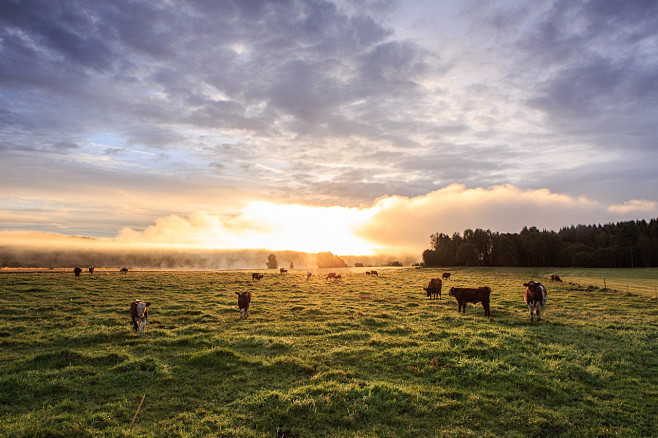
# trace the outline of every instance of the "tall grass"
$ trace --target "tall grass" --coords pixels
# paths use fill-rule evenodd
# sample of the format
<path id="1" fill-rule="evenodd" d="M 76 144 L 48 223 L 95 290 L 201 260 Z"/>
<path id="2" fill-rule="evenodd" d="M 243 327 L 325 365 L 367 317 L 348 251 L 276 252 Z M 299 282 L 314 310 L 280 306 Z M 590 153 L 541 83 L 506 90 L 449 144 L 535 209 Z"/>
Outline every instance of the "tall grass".
<path id="1" fill-rule="evenodd" d="M 531 323 L 523 301 L 523 281 L 546 280 L 547 272 L 533 269 L 453 269 L 453 280 L 445 281 L 443 299 L 430 302 L 421 288 L 442 271 L 426 269 L 381 270 L 379 278 L 367 276 L 360 270 L 343 270 L 341 281 L 325 281 L 321 271 L 306 282 L 305 271 L 267 274 L 262 281 L 251 281 L 251 272 L 173 272 L 88 275 L 18 274 L 0 276 L 0 436 L 244 436 L 248 437 L 493 436 L 656 436 L 658 381 L 658 302 L 646 296 L 593 288 L 575 283 L 547 283 L 549 300 L 541 323 Z M 464 316 L 446 293 L 451 286 L 489 285 L 492 289 L 491 318 L 484 318 L 482 306 L 469 306 Z M 152 302 L 145 337 L 133 333 L 127 307 L 134 297 Z M 249 319 L 240 320 L 235 290 L 251 289 L 254 297 Z"/>

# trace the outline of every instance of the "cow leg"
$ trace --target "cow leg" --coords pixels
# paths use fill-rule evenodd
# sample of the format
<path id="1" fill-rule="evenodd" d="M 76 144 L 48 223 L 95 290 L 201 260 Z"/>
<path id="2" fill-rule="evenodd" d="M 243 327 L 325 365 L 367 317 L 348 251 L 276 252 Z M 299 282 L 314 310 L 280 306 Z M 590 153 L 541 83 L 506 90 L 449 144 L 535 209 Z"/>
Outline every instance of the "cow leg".
<path id="1" fill-rule="evenodd" d="M 147 323 L 147 319 L 144 319 L 142 325 L 141 324 L 141 329 L 142 335 L 145 335 L 145 330 Z"/>
<path id="2" fill-rule="evenodd" d="M 249 315 L 249 309 L 247 309 L 249 308 L 245 309 L 245 319 L 247 319 Z"/>
<path id="3" fill-rule="evenodd" d="M 137 321 L 135 320 L 133 320 L 133 325 L 135 333 L 137 333 L 139 330 L 139 326 Z"/>
<path id="4" fill-rule="evenodd" d="M 528 306 L 529 311 L 530 315 L 530 319 L 532 322 L 534 317 L 533 312 L 533 308 L 530 306 Z"/>
<path id="5" fill-rule="evenodd" d="M 541 308 L 537 308 L 536 312 L 537 314 L 537 320 L 539 323 L 540 319 L 540 314 Z"/>
<path id="6" fill-rule="evenodd" d="M 490 311 L 489 304 L 485 304 L 483 303 L 484 312 L 485 316 L 490 316 Z"/>

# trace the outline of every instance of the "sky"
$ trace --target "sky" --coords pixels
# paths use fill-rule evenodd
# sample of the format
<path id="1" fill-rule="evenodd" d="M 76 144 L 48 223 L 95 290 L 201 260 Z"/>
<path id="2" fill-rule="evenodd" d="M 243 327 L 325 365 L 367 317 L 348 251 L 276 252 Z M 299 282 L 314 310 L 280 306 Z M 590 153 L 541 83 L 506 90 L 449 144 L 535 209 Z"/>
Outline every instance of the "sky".
<path id="1" fill-rule="evenodd" d="M 658 218 L 658 3 L 652 0 L 542 0 L 503 2 L 435 0 L 248 1 L 2 0 L 0 12 L 0 233 L 37 232 L 93 237 L 116 242 L 189 245 L 207 248 L 250 248 L 364 254 L 389 250 L 421 251 L 429 246 L 429 236 L 437 231 L 449 234 L 475 228 L 518 233 L 524 225 L 555 230 L 565 226 Z"/>

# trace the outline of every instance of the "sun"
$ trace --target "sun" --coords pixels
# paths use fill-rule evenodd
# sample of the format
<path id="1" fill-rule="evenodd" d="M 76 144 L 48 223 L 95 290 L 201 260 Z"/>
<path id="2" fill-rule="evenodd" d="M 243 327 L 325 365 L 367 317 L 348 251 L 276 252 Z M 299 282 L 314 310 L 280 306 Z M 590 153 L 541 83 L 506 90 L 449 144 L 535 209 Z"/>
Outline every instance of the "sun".
<path id="1" fill-rule="evenodd" d="M 308 206 L 296 204 L 279 204 L 263 201 L 252 201 L 245 205 L 239 214 L 229 219 L 214 222 L 211 232 L 207 229 L 198 236 L 199 244 L 207 247 L 241 249 L 266 249 L 276 251 L 286 250 L 313 253 L 329 251 L 341 255 L 373 255 L 377 249 L 376 244 L 355 234 L 355 230 L 367 222 L 371 213 L 357 208 Z"/>
<path id="2" fill-rule="evenodd" d="M 254 230 L 241 237 L 242 246 L 247 245 L 251 248 L 265 248 L 273 250 L 290 250 L 313 253 L 328 251 L 343 255 L 372 255 L 377 248 L 374 243 L 356 235 L 354 230 L 368 222 L 370 213 L 360 209 L 335 206 L 331 207 L 321 207 L 292 204 L 278 204 L 262 201 L 254 201 L 246 205 L 242 212 L 241 219 L 249 224 L 254 224 Z"/>

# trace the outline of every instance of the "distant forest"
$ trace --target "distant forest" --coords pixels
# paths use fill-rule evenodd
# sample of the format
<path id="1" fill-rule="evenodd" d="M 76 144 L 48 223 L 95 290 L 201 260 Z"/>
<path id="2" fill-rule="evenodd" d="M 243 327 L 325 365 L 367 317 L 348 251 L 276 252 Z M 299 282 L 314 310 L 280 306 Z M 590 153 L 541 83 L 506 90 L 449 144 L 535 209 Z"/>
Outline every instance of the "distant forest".
<path id="1" fill-rule="evenodd" d="M 426 266 L 465 266 L 556 267 L 603 267 L 607 268 L 628 267 L 658 267 L 658 218 L 649 220 L 629 221 L 603 225 L 581 225 L 562 228 L 557 232 L 525 227 L 518 233 L 501 233 L 478 229 L 474 230 L 468 229 L 461 234 L 457 232 L 451 236 L 441 233 L 436 233 L 430 236 L 430 249 L 423 251 L 423 261 Z"/>

